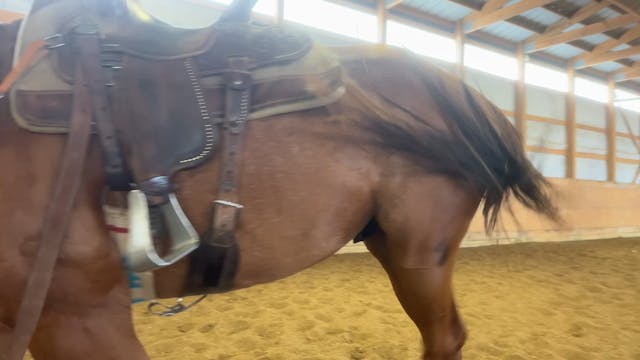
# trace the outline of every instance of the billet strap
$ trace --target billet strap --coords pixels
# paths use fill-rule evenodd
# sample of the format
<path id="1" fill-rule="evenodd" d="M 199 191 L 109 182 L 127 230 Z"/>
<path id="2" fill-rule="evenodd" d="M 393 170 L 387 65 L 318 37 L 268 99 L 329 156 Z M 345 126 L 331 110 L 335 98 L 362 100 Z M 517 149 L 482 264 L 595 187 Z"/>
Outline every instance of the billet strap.
<path id="1" fill-rule="evenodd" d="M 0 83 L 0 99 L 4 98 L 8 92 L 15 83 L 24 73 L 29 67 L 36 63 L 46 55 L 49 49 L 47 41 L 43 39 L 32 42 L 26 49 L 21 56 L 18 62 Z"/>
<path id="2" fill-rule="evenodd" d="M 196 286 L 201 286 L 219 291 L 229 290 L 232 286 L 238 262 L 238 250 L 235 233 L 241 210 L 243 206 L 239 204 L 238 185 L 246 123 L 249 115 L 252 80 L 251 74 L 248 70 L 248 58 L 239 57 L 229 59 L 229 68 L 224 74 L 225 88 L 225 118 L 222 124 L 222 139 L 220 169 L 217 197 L 212 206 L 212 216 L 210 232 L 192 258 L 192 269 L 200 279 L 195 281 Z"/>
<path id="3" fill-rule="evenodd" d="M 83 176 L 83 170 L 91 137 L 92 96 L 102 91 L 92 86 L 91 76 L 85 66 L 78 66 L 75 75 L 75 83 L 73 89 L 73 103 L 70 130 L 66 143 L 61 164 L 44 218 L 39 249 L 18 311 L 10 349 L 7 360 L 22 360 L 30 343 L 40 317 L 50 285 L 62 243 L 67 233 L 73 207 Z M 83 43 L 91 44 L 99 41 L 97 34 L 78 36 L 81 44 L 79 56 L 81 65 L 98 61 L 97 53 L 83 51 Z"/>
<path id="4" fill-rule="evenodd" d="M 234 234 L 240 210 L 243 206 L 239 204 L 238 185 L 244 139 L 244 132 L 250 109 L 250 94 L 252 82 L 251 74 L 248 70 L 248 59 L 241 57 L 228 59 L 230 68 L 224 75 L 225 85 L 225 119 L 223 123 L 222 135 L 221 162 L 217 197 L 213 205 L 213 218 L 211 242 L 218 246 L 231 247 L 235 242 Z"/>

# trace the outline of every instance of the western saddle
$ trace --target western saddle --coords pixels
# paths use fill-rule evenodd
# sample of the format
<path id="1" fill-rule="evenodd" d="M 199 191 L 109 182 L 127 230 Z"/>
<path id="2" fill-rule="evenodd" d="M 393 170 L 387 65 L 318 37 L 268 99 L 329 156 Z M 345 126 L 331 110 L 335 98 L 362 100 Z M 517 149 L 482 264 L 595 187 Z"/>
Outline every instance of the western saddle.
<path id="1" fill-rule="evenodd" d="M 169 265 L 192 253 L 188 292 L 222 291 L 231 287 L 238 258 L 234 233 L 242 205 L 237 186 L 246 121 L 328 105 L 337 100 L 345 93 L 338 61 L 311 42 L 307 36 L 278 27 L 249 23 L 249 14 L 256 0 L 236 0 L 215 24 L 206 28 L 190 30 L 174 28 L 150 16 L 140 17 L 128 10 L 125 0 L 61 0 L 32 11 L 23 22 L 16 46 L 16 68 L 33 43 L 40 43 L 46 55 L 23 71 L 9 93 L 12 114 L 19 126 L 34 132 L 67 135 L 67 144 L 56 186 L 44 221 L 42 245 L 18 317 L 14 345 L 9 360 L 18 359 L 26 347 L 39 317 L 50 280 L 53 266 L 66 231 L 91 132 L 96 134 L 102 149 L 109 192 L 127 192 L 129 219 L 129 240 L 121 249 L 133 271 L 145 271 Z M 170 179 L 177 171 L 203 164 L 219 146 L 221 166 L 217 197 L 212 206 L 211 227 L 201 240 L 182 211 L 173 191 Z M 154 237 L 171 238 L 169 250 L 161 255 L 154 246 Z"/>

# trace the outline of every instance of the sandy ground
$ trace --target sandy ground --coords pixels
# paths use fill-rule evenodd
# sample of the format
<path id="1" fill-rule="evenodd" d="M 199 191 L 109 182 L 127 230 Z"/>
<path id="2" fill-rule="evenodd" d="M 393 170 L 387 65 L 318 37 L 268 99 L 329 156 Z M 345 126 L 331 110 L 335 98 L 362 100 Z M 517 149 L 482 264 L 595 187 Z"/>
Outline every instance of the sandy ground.
<path id="1" fill-rule="evenodd" d="M 470 334 L 464 353 L 466 359 L 569 359 L 640 360 L 640 239 L 553 244 L 526 244 L 461 250 L 455 278 L 456 295 Z M 419 359 L 421 342 L 417 331 L 396 300 L 385 274 L 375 260 L 368 254 L 336 256 L 293 277 L 274 283 L 222 295 L 212 296 L 191 310 L 172 318 L 155 317 L 146 313 L 144 304 L 133 307 L 137 331 L 152 359 L 258 360 Z"/>

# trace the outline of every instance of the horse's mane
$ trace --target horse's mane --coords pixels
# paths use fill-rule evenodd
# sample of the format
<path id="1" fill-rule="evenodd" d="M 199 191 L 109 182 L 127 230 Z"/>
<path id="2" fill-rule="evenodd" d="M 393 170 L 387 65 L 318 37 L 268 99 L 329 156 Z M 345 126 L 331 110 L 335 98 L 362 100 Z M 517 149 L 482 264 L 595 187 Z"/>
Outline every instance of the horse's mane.
<path id="1" fill-rule="evenodd" d="M 525 206 L 557 222 L 560 218 L 550 196 L 550 184 L 528 159 L 519 133 L 499 109 L 478 92 L 467 85 L 461 80 L 409 56 L 403 56 L 400 61 L 384 69 L 377 68 L 367 65 L 370 71 L 391 71 L 401 68 L 400 73 L 409 73 L 420 79 L 423 89 L 407 89 L 403 94 L 388 95 L 357 81 L 349 81 L 349 89 L 368 111 L 373 111 L 374 115 L 359 123 L 360 127 L 373 136 L 375 146 L 394 152 L 400 152 L 413 159 L 428 172 L 444 175 L 470 183 L 483 194 L 483 210 L 486 231 L 490 233 L 495 227 L 501 207 L 511 194 Z M 402 105 L 401 96 L 411 96 L 430 97 L 436 108 L 429 114 L 418 113 L 410 108 Z M 446 130 L 434 125 L 433 116 L 438 116 L 446 123 Z M 410 122 L 398 120 L 397 111 L 391 113 L 390 108 L 401 111 Z M 378 89 L 388 85 L 378 83 Z M 415 95 L 418 90 L 427 92 Z M 398 61 L 397 55 L 392 59 Z"/>

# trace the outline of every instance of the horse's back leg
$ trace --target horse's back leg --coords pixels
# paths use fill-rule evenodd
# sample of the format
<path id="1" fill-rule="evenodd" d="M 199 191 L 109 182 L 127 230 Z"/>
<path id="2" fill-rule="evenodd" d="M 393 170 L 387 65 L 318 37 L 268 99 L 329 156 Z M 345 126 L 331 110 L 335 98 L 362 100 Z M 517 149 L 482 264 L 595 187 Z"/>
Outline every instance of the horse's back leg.
<path id="1" fill-rule="evenodd" d="M 435 360 L 460 359 L 462 346 L 466 337 L 464 326 L 457 310 L 453 296 L 451 281 L 455 255 L 479 201 L 478 195 L 451 181 L 440 178 L 430 178 L 424 179 L 408 178 L 392 182 L 394 186 L 383 190 L 379 197 L 379 209 L 376 219 L 379 229 L 365 241 L 368 249 L 382 264 L 389 276 L 396 294 L 404 309 L 418 327 L 425 345 L 424 359 Z"/>

